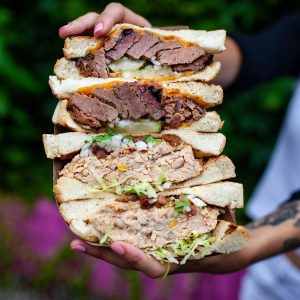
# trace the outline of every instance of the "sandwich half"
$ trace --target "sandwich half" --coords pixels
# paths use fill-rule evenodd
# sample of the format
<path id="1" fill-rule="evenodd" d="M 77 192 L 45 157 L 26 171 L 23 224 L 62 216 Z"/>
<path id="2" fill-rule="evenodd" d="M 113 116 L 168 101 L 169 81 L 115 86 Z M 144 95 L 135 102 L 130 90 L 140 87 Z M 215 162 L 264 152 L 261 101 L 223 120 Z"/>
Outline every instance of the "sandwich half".
<path id="1" fill-rule="evenodd" d="M 71 76 L 74 78 L 93 77 L 102 78 L 132 78 L 139 79 L 143 78 L 152 79 L 163 81 L 182 81 L 193 80 L 210 81 L 216 76 L 220 69 L 220 62 L 213 62 L 213 55 L 225 50 L 224 44 L 226 33 L 224 30 L 208 31 L 186 29 L 171 31 L 137 26 L 129 24 L 116 24 L 106 37 L 98 39 L 86 36 L 70 37 L 65 40 L 65 44 L 63 49 L 64 57 L 58 60 L 54 68 L 54 72 L 57 77 L 61 79 L 65 79 Z"/>
<path id="2" fill-rule="evenodd" d="M 161 83 L 150 80 L 104 79 L 96 78 L 74 79 L 70 78 L 65 80 L 59 80 L 56 76 L 51 76 L 49 82 L 51 88 L 54 95 L 60 100 L 54 113 L 52 120 L 54 124 L 67 127 L 74 131 L 89 132 L 103 132 L 107 128 L 117 127 L 124 132 L 135 134 L 160 132 L 162 129 L 184 127 L 189 127 L 195 122 L 199 121 L 206 115 L 206 109 L 221 104 L 223 99 L 223 92 L 221 87 L 217 85 L 209 85 L 204 83 L 191 81 L 189 82 L 165 82 Z"/>
<path id="3" fill-rule="evenodd" d="M 236 225 L 231 221 L 226 220 L 225 209 L 211 205 L 190 194 L 183 194 L 166 197 L 159 196 L 153 200 L 151 204 L 145 204 L 145 200 L 141 197 L 137 200 L 133 198 L 106 199 L 96 198 L 65 202 L 59 205 L 60 212 L 72 231 L 84 240 L 88 242 L 102 246 L 107 246 L 116 241 L 125 241 L 134 245 L 160 261 L 179 264 L 184 264 L 187 260 L 196 259 L 215 253 L 231 253 L 246 247 L 248 239 L 248 232 L 244 227 Z"/>

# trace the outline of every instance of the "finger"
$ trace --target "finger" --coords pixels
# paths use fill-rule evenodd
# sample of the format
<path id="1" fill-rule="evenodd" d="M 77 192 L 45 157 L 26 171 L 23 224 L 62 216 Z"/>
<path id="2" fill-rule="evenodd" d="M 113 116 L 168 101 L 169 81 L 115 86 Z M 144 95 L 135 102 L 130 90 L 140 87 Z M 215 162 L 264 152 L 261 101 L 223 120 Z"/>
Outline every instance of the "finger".
<path id="1" fill-rule="evenodd" d="M 131 265 L 126 262 L 123 258 L 111 251 L 111 249 L 107 247 L 92 246 L 80 240 L 76 239 L 71 242 L 71 249 L 77 251 L 81 252 L 88 255 L 105 261 L 118 267 L 126 269 L 132 269 Z"/>
<path id="2" fill-rule="evenodd" d="M 123 22 L 137 25 L 142 26 L 152 26 L 146 19 L 139 15 L 133 12 L 119 3 L 109 3 L 104 10 L 96 19 L 95 24 L 94 33 L 95 37 L 99 37 L 104 35 L 108 33 L 115 24 Z"/>
<path id="3" fill-rule="evenodd" d="M 94 12 L 90 12 L 78 18 L 64 26 L 59 29 L 59 36 L 63 39 L 64 39 L 69 36 L 83 33 L 94 28 L 95 22 L 98 16 L 98 14 Z"/>
<path id="4" fill-rule="evenodd" d="M 124 260 L 128 263 L 135 269 L 144 273 L 152 278 L 157 278 L 162 276 L 166 273 L 167 265 L 159 262 L 153 258 L 149 256 L 141 250 L 134 246 L 125 242 L 114 242 L 111 246 L 111 248 L 115 253 L 124 258 Z M 170 272 L 174 271 L 177 267 L 175 265 L 171 265 Z"/>

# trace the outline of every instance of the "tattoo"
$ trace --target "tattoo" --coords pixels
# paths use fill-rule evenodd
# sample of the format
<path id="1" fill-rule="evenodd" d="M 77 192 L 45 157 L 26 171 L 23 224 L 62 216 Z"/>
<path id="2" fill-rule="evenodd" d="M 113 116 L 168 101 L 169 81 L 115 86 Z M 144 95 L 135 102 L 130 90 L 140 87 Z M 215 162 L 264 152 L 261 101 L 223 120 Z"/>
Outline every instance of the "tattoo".
<path id="1" fill-rule="evenodd" d="M 300 239 L 296 238 L 291 238 L 284 241 L 283 246 L 283 252 L 286 252 L 291 251 L 299 247 L 300 247 Z"/>
<path id="2" fill-rule="evenodd" d="M 269 225 L 270 226 L 276 226 L 290 219 L 293 219 L 298 215 L 300 206 L 300 201 L 297 201 L 293 202 L 287 203 L 278 208 L 275 212 L 261 219 L 255 221 L 247 225 L 247 228 L 251 229 L 255 229 L 260 227 Z M 298 219 L 294 225 L 296 227 L 300 226 L 300 219 Z"/>
<path id="3" fill-rule="evenodd" d="M 294 224 L 295 227 L 300 227 L 300 218 L 297 220 L 296 221 Z"/>

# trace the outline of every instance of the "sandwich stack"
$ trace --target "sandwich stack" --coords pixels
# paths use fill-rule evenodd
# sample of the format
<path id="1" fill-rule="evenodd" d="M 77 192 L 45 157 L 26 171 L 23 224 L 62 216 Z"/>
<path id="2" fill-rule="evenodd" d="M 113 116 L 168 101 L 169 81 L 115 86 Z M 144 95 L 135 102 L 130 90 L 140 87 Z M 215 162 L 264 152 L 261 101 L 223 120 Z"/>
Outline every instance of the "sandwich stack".
<path id="1" fill-rule="evenodd" d="M 161 261 L 184 264 L 187 260 L 198 259 L 213 253 L 231 253 L 239 250 L 247 245 L 248 233 L 244 227 L 236 225 L 231 212 L 243 206 L 243 188 L 241 184 L 225 180 L 235 177 L 235 167 L 229 158 L 221 154 L 225 145 L 225 136 L 218 132 L 223 124 L 218 114 L 209 108 L 222 104 L 223 92 L 221 86 L 208 84 L 220 71 L 220 63 L 213 60 L 214 54 L 224 51 L 225 30 L 199 31 L 189 29 L 172 31 L 140 27 L 128 24 L 118 24 L 102 39 L 84 36 L 66 38 L 63 50 L 64 56 L 56 62 L 54 69 L 55 76 L 50 76 L 49 82 L 52 92 L 59 99 L 52 121 L 61 134 L 44 134 L 43 139 L 47 157 L 55 160 L 56 171 L 54 181 L 54 193 L 60 212 L 72 231 L 85 241 L 102 246 L 108 246 L 115 241 L 127 241 Z"/>

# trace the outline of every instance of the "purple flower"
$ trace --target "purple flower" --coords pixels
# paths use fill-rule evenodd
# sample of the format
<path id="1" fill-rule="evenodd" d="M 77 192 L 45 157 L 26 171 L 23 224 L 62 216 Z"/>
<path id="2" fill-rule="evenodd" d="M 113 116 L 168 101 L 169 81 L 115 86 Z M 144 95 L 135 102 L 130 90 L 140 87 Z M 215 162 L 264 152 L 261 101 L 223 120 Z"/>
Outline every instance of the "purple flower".
<path id="1" fill-rule="evenodd" d="M 237 300 L 240 287 L 241 280 L 246 271 L 241 271 L 230 274 L 226 275 L 213 275 L 207 274 L 199 275 L 198 287 L 195 291 L 194 296 L 190 299 L 220 300 L 218 299 L 227 300 Z"/>
<path id="2" fill-rule="evenodd" d="M 111 295 L 122 297 L 122 299 L 126 299 L 128 294 L 128 289 L 126 283 L 126 277 L 122 276 L 125 274 L 121 270 L 105 262 L 101 261 L 96 264 L 96 265 L 92 271 L 89 281 L 89 288 L 95 293 L 99 295 L 106 295 L 113 296 Z M 93 260 L 94 265 L 96 260 Z"/>
<path id="3" fill-rule="evenodd" d="M 55 253 L 64 243 L 68 234 L 68 229 L 61 216 L 54 201 L 53 202 L 45 198 L 43 198 L 38 200 L 34 207 L 33 211 L 26 221 L 25 221 L 23 226 L 19 231 L 22 237 L 27 248 L 37 255 L 41 258 L 46 259 L 52 257 Z"/>

